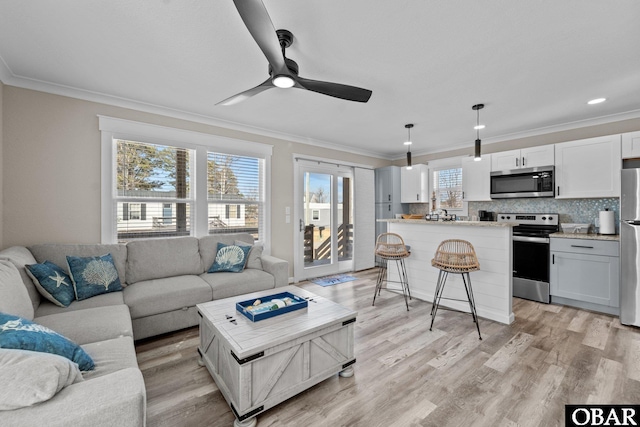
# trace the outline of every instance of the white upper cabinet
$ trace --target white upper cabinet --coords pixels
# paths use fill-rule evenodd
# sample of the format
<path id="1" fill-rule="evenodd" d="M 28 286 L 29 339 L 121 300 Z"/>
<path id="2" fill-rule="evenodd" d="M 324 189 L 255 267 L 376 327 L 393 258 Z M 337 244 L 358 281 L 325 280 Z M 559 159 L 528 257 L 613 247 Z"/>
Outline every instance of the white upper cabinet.
<path id="1" fill-rule="evenodd" d="M 491 171 L 496 171 L 545 166 L 549 166 L 554 164 L 554 145 L 544 145 L 542 146 L 533 147 L 517 150 L 513 150 L 495 153 L 492 154 L 491 161 Z"/>
<path id="2" fill-rule="evenodd" d="M 462 158 L 462 177 L 463 201 L 490 201 L 490 176 L 492 161 L 492 157 L 496 154 L 486 154 L 481 157 L 482 161 L 474 161 L 474 157 L 468 157 Z"/>
<path id="3" fill-rule="evenodd" d="M 555 168 L 556 198 L 583 198 L 620 197 L 621 145 L 621 137 L 620 134 L 555 144 Z"/>
<path id="4" fill-rule="evenodd" d="M 636 158 L 640 158 L 640 131 L 634 132 L 622 134 L 622 159 Z"/>
<path id="5" fill-rule="evenodd" d="M 428 179 L 429 175 L 427 165 L 421 164 L 414 165 L 409 171 L 406 167 L 401 167 L 401 203 L 429 203 L 429 188 Z"/>

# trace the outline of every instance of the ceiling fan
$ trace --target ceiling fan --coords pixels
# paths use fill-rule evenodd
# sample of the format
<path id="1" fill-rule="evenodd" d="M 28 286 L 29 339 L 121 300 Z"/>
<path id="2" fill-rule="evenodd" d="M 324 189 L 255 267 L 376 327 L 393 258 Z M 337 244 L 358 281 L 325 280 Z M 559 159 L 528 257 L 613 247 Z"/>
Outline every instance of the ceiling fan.
<path id="1" fill-rule="evenodd" d="M 269 64 L 269 78 L 258 86 L 230 97 L 215 105 L 233 105 L 274 87 L 286 88 L 293 87 L 308 90 L 346 100 L 360 102 L 367 102 L 373 91 L 352 86 L 329 82 L 306 79 L 298 75 L 299 68 L 296 62 L 285 57 L 285 49 L 293 43 L 293 34 L 286 30 L 275 30 L 264 4 L 261 0 L 234 0 L 235 5 L 247 28 L 266 57 Z"/>

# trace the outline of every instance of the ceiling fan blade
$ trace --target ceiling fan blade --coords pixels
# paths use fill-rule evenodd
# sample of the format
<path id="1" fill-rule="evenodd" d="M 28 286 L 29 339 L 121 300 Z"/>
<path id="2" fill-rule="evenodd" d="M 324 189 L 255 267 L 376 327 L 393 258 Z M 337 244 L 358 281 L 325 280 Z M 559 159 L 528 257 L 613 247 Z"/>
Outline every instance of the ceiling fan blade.
<path id="1" fill-rule="evenodd" d="M 359 102 L 367 102 L 372 95 L 372 91 L 356 87 L 336 83 L 312 80 L 307 79 L 300 77 L 296 78 L 298 85 L 295 87 L 301 87 L 308 90 L 342 99 Z"/>
<path id="2" fill-rule="evenodd" d="M 255 87 L 245 91 L 232 96 L 216 104 L 217 105 L 226 105 L 224 106 L 233 105 L 239 103 L 268 89 L 275 87 L 272 82 L 271 78 L 266 80 L 266 81 Z"/>
<path id="3" fill-rule="evenodd" d="M 276 31 L 265 7 L 261 0 L 234 0 L 234 3 L 239 13 L 247 28 L 266 57 L 275 74 L 291 74 L 286 65 L 280 44 L 277 36 Z"/>

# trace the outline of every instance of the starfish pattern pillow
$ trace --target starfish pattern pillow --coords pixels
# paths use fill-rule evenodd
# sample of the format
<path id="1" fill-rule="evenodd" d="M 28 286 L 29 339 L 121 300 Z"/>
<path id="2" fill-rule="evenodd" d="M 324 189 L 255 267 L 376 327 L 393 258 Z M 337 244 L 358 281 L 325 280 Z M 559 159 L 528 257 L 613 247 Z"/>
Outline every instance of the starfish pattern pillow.
<path id="1" fill-rule="evenodd" d="M 102 256 L 84 257 L 66 256 L 75 291 L 76 299 L 83 300 L 98 295 L 111 292 L 120 291 L 123 289 L 111 253 Z"/>
<path id="2" fill-rule="evenodd" d="M 27 273 L 31 278 L 41 295 L 53 303 L 61 307 L 68 307 L 75 298 L 75 294 L 72 281 L 71 279 L 61 267 L 49 261 L 39 264 L 25 265 Z"/>

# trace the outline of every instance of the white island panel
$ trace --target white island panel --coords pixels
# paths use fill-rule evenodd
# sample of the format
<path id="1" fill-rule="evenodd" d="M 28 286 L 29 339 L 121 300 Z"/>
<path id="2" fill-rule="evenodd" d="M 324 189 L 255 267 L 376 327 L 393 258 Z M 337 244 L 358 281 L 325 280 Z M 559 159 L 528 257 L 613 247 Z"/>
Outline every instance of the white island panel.
<path id="1" fill-rule="evenodd" d="M 470 273 L 478 316 L 506 324 L 514 322 L 512 308 L 512 224 L 506 224 L 474 222 L 452 222 L 448 223 L 408 220 L 388 220 L 388 231 L 400 235 L 411 248 L 411 256 L 405 260 L 412 297 L 431 302 L 433 301 L 439 270 L 430 264 L 439 244 L 445 239 L 460 239 L 469 241 L 474 247 L 480 264 L 480 270 Z M 466 300 L 466 294 L 460 274 L 449 274 L 443 295 L 443 297 L 461 299 L 465 301 L 441 300 L 441 305 L 469 312 L 469 306 Z M 390 281 L 398 281 L 397 270 L 390 264 L 388 271 Z M 389 282 L 388 289 L 400 291 L 399 284 Z"/>

